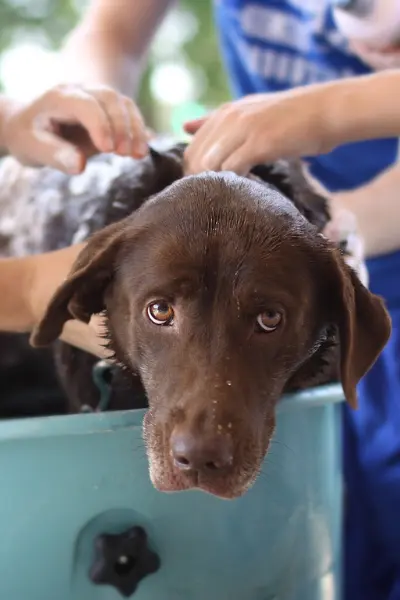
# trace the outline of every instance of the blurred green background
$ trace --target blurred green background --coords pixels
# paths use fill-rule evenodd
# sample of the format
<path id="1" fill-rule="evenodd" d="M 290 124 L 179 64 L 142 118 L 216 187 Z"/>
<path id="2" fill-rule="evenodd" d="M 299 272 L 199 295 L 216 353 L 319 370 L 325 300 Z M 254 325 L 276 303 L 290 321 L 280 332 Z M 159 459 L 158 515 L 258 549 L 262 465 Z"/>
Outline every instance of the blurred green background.
<path id="1" fill-rule="evenodd" d="M 158 131 L 179 134 L 183 120 L 199 116 L 229 99 L 229 93 L 219 56 L 218 45 L 213 25 L 211 0 L 181 0 L 170 13 L 158 32 L 150 53 L 148 67 L 144 75 L 138 102 L 149 126 Z M 0 85 L 2 90 L 21 99 L 41 91 L 57 82 L 59 77 L 56 53 L 66 34 L 74 27 L 88 4 L 83 0 L 0 0 Z"/>

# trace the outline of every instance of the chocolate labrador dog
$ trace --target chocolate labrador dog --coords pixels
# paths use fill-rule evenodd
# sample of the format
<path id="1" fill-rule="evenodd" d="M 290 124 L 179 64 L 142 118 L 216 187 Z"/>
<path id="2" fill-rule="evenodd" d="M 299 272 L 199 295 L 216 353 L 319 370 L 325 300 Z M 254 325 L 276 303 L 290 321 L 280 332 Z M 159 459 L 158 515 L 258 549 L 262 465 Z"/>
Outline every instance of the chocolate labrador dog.
<path id="1" fill-rule="evenodd" d="M 247 179 L 228 173 L 182 177 L 182 146 L 161 152 L 152 151 L 150 156 L 115 179 L 99 204 L 103 221 L 94 218 L 96 233 L 92 235 L 64 284 L 59 288 L 31 340 L 37 347 L 53 343 L 67 319 L 76 318 L 88 322 L 92 314 L 103 313 L 106 319 L 107 342 L 130 382 L 139 373 L 149 403 L 143 426 L 152 482 L 157 489 L 170 492 L 196 487 L 225 499 L 242 495 L 256 479 L 274 431 L 276 406 L 284 392 L 339 379 L 350 406 L 356 407 L 356 385 L 376 359 L 390 336 L 390 321 L 382 301 L 367 290 L 344 260 L 343 249 L 335 247 L 320 234 L 330 217 L 325 199 L 313 191 L 297 165 L 289 163 L 257 167 Z M 60 371 L 72 399 L 75 393 L 74 380 L 80 382 L 80 389 L 91 387 L 91 374 L 84 354 L 63 345 Z M 43 240 L 56 237 L 61 217 L 59 213 L 47 218 Z M 125 402 L 133 404 L 133 392 L 127 383 L 124 389 Z"/>

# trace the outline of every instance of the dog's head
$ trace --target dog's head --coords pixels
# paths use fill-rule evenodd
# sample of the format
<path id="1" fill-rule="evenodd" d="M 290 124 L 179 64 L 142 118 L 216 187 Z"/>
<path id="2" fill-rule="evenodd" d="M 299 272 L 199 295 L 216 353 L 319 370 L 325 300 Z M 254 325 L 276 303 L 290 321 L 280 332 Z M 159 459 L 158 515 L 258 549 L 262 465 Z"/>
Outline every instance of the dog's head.
<path id="1" fill-rule="evenodd" d="M 144 203 L 134 214 L 94 235 L 78 259 L 70 275 L 54 297 L 43 320 L 32 337 L 35 344 L 47 344 L 58 336 L 65 321 L 74 317 L 88 322 L 91 315 L 106 310 L 110 339 L 118 361 L 141 376 L 150 402 L 144 425 L 152 481 L 159 490 L 174 491 L 196 487 L 229 499 L 240 495 L 255 481 L 275 428 L 275 405 L 291 381 L 306 373 L 334 331 L 340 347 L 339 370 L 346 398 L 353 407 L 356 403 L 356 385 L 376 359 L 390 335 L 390 321 L 380 299 L 369 292 L 346 265 L 339 251 L 333 247 L 284 195 L 258 181 L 227 174 L 207 174 L 180 179 Z"/>

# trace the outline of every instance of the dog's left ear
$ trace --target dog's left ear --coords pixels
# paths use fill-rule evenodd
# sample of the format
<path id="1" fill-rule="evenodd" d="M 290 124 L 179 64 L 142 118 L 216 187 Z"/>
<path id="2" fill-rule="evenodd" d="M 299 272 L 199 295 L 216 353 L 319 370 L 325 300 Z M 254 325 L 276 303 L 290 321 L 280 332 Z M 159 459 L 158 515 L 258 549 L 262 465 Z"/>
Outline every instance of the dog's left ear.
<path id="1" fill-rule="evenodd" d="M 331 248 L 325 256 L 327 260 L 324 270 L 328 287 L 325 292 L 332 320 L 338 331 L 340 346 L 340 372 L 342 385 L 346 399 L 353 409 L 357 407 L 356 387 L 361 378 L 368 372 L 380 354 L 389 339 L 391 332 L 391 321 L 382 299 L 368 290 L 360 281 L 355 272 L 346 265 L 339 251 L 335 248 Z"/>
<path id="2" fill-rule="evenodd" d="M 104 292 L 111 283 L 115 272 L 115 264 L 117 254 L 125 235 L 124 220 L 105 228 L 92 236 L 85 247 L 78 256 L 66 280 L 58 289 L 51 300 L 44 316 L 32 333 L 30 341 L 32 345 L 37 347 L 49 345 L 58 338 L 66 321 L 76 318 L 84 322 L 88 323 L 92 315 L 102 312 L 105 308 L 104 301 Z"/>

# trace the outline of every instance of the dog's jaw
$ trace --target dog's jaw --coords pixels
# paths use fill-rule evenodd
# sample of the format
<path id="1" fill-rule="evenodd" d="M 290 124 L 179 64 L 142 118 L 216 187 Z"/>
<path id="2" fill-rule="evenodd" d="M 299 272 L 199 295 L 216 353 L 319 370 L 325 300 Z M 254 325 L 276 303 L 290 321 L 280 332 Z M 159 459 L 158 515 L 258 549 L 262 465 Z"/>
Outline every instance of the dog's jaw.
<path id="1" fill-rule="evenodd" d="M 243 441 L 238 446 L 238 451 L 241 455 L 234 468 L 228 469 L 221 475 L 202 476 L 195 472 L 180 471 L 174 464 L 168 444 L 170 428 L 167 423 L 165 427 L 157 426 L 154 417 L 154 413 L 150 408 L 144 416 L 143 432 L 149 465 L 149 474 L 152 484 L 158 491 L 168 493 L 195 490 L 199 490 L 222 499 L 231 500 L 241 497 L 253 486 L 261 471 L 264 458 L 268 451 L 275 428 L 275 420 L 273 415 L 267 418 L 263 427 L 256 436 L 260 439 Z"/>

